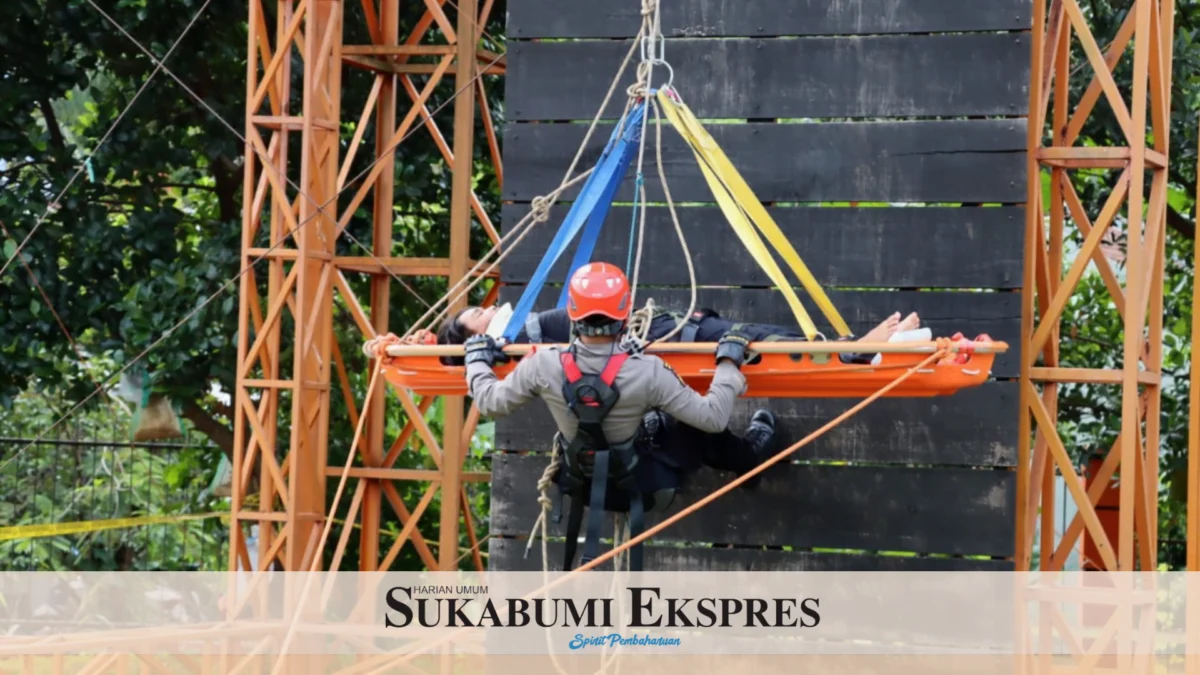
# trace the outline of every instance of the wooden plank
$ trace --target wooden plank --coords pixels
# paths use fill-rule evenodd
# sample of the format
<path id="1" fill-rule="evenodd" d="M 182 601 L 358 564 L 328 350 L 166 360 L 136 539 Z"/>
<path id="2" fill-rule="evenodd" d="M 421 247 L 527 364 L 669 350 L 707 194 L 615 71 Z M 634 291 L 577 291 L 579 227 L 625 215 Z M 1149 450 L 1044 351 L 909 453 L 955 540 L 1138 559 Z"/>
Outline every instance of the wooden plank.
<path id="1" fill-rule="evenodd" d="M 949 337 L 959 331 L 971 339 L 984 332 L 994 339 L 1009 343 L 1009 351 L 998 356 L 993 366 L 993 376 L 1006 378 L 1018 376 L 1022 341 L 1020 337 L 1020 293 L 1000 293 L 888 291 L 829 291 L 829 298 L 853 331 L 861 335 L 894 312 L 905 314 L 915 311 L 936 336 Z M 781 293 L 773 290 L 760 289 L 699 288 L 697 292 L 697 307 L 709 307 L 730 321 L 796 326 L 796 321 Z M 691 295 L 685 277 L 680 281 L 686 288 L 640 288 L 637 302 L 641 307 L 649 297 L 660 307 L 686 312 Z M 797 290 L 798 296 L 819 329 L 829 335 L 836 335 L 816 306 L 803 291 Z M 534 305 L 535 311 L 555 308 L 560 288 L 546 287 Z M 499 302 L 516 304 L 524 287 L 502 286 Z M 559 285 L 563 280 L 562 276 L 550 279 Z M 617 263 L 624 267 L 623 256 Z"/>
<path id="2" fill-rule="evenodd" d="M 881 399 L 798 452 L 794 458 L 807 461 L 885 462 L 971 466 L 1016 466 L 1018 390 L 1015 382 L 991 382 L 943 399 Z M 741 436 L 754 410 L 767 407 L 778 416 L 778 450 L 797 441 L 855 404 L 857 400 L 785 399 L 739 399 L 730 429 Z M 537 402 L 496 421 L 495 443 L 498 450 L 547 450 L 556 428 L 544 405 Z"/>
<path id="3" fill-rule="evenodd" d="M 785 2 L 758 0 L 731 2 L 724 0 L 691 0 L 687 2 L 663 2 L 661 9 L 662 32 L 668 36 L 724 36 L 842 35 L 974 31 L 1029 30 L 1032 22 L 1032 7 L 1028 0 L 982 0 L 971 2 L 960 0 L 843 0 L 831 3 L 827 0 L 789 0 Z M 553 38 L 626 38 L 636 34 L 641 24 L 640 4 L 635 2 L 597 2 L 593 0 L 508 0 L 508 34 L 511 39 Z"/>
<path id="4" fill-rule="evenodd" d="M 963 203 L 1023 203 L 1025 199 L 1024 120 L 951 120 L 871 123 L 743 124 L 711 124 L 707 129 L 761 200 L 770 202 L 865 201 Z M 502 199 L 527 202 L 558 187 L 586 132 L 586 124 L 508 124 L 505 135 L 507 173 Z M 691 152 L 672 127 L 663 131 L 663 162 L 674 200 L 715 202 Z M 604 127 L 594 133 L 579 162 L 580 171 L 595 164 L 612 128 Z M 653 154 L 647 152 L 645 178 L 648 200 L 663 201 Z M 615 200 L 632 202 L 635 171 L 630 170 Z M 578 184 L 563 192 L 562 201 L 572 200 L 579 190 Z"/>
<path id="5" fill-rule="evenodd" d="M 775 207 L 768 211 L 819 282 L 825 287 L 1017 288 L 1022 284 L 1024 207 L 975 208 L 845 208 Z M 717 207 L 680 207 L 677 211 L 700 284 L 711 285 L 762 286 L 771 285 Z M 689 273 L 668 208 L 647 208 L 640 284 L 686 285 Z M 534 229 L 503 261 L 501 279 L 507 283 L 528 281 L 570 207 L 557 204 L 551 211 L 550 220 Z M 632 207 L 613 207 L 592 258 L 625 264 L 628 254 Z M 503 206 L 502 222 L 514 225 L 530 211 L 526 204 Z M 575 252 L 573 244 L 551 271 L 551 280 L 563 279 Z"/>
<path id="6" fill-rule="evenodd" d="M 657 535 L 659 541 L 707 542 L 755 546 L 769 545 L 808 548 L 836 548 L 1009 557 L 1013 554 L 1016 472 L 961 469 L 913 469 L 787 464 L 773 469 L 755 490 L 737 489 L 707 505 L 701 514 L 690 515 Z M 539 510 L 535 485 L 550 456 L 502 454 L 494 455 L 491 501 L 492 534 L 502 536 L 528 536 Z M 670 515 L 728 482 L 732 475 L 704 469 L 692 476 L 685 494 L 679 495 L 666 513 Z M 551 536 L 564 536 L 566 517 L 559 524 L 550 523 Z M 663 521 L 664 514 L 647 514 L 647 526 Z"/>
<path id="7" fill-rule="evenodd" d="M 835 571 L 873 572 L 878 571 L 1013 571 L 1012 560 L 953 558 L 914 557 L 755 549 L 660 546 L 652 540 L 645 547 L 645 570 L 650 571 L 740 572 L 783 571 L 828 572 Z M 527 558 L 524 553 L 527 541 L 513 538 L 494 538 L 489 541 L 489 571 L 541 571 L 541 539 L 535 540 Z M 548 543 L 550 571 L 562 571 L 563 542 L 553 540 Z M 610 561 L 597 568 L 604 571 L 613 571 Z M 612 547 L 604 542 L 600 551 L 607 552 Z"/>
<path id="8" fill-rule="evenodd" d="M 699 118 L 795 118 L 1022 115 L 1028 111 L 1029 34 L 975 34 L 963 35 L 731 40 L 689 39 L 669 41 L 667 48 L 674 73 L 673 84 Z M 576 42 L 514 42 L 508 50 L 509 64 L 505 82 L 508 120 L 592 120 L 629 47 L 630 40 Z M 611 101 L 604 116 L 614 120 L 624 110 L 624 95 Z M 665 80 L 665 70 L 657 69 L 652 84 L 656 86 Z"/>

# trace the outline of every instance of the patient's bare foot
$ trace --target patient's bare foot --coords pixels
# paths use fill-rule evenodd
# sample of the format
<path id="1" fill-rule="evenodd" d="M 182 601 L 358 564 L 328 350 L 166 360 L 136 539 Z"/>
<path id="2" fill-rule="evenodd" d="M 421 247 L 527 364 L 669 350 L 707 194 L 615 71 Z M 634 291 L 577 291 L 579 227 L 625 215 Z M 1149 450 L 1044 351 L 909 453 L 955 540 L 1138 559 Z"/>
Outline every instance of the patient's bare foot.
<path id="1" fill-rule="evenodd" d="M 898 330 L 901 323 L 901 316 L 898 311 L 890 316 L 858 340 L 861 342 L 885 342 Z"/>
<path id="2" fill-rule="evenodd" d="M 904 332 L 914 330 L 920 328 L 920 319 L 916 312 L 912 312 L 901 321 L 900 321 L 896 332 Z"/>

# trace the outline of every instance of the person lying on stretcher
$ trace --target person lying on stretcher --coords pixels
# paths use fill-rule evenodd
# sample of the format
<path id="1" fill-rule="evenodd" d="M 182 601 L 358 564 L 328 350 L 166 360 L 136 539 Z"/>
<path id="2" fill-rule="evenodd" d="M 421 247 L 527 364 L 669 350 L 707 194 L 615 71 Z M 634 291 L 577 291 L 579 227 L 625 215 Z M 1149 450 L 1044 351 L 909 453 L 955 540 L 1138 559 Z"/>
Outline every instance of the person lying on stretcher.
<path id="1" fill-rule="evenodd" d="M 806 341 L 805 336 L 797 331 L 776 325 L 753 323 L 737 323 L 723 319 L 711 309 L 697 309 L 688 319 L 683 327 L 670 341 L 697 342 L 718 342 L 729 330 L 738 330 L 747 335 L 752 342 L 771 341 Z M 434 336 L 425 330 L 417 331 L 403 341 L 408 344 L 428 344 L 436 340 L 436 344 L 463 344 L 469 337 L 486 332 L 498 309 L 494 307 L 467 307 L 445 321 Z M 565 308 L 531 313 L 513 343 L 568 343 L 572 341 L 571 324 Z M 871 343 L 887 342 L 894 334 L 920 329 L 920 319 L 914 311 L 904 318 L 897 311 L 856 341 Z M 648 333 L 648 341 L 652 342 L 672 332 L 682 317 L 682 313 L 663 310 L 654 315 Z M 850 364 L 868 364 L 875 354 L 841 354 L 841 361 Z M 461 363 L 461 358 L 454 358 L 455 363 Z"/>
<path id="2" fill-rule="evenodd" d="M 735 328 L 748 334 L 753 341 L 783 340 L 788 341 L 805 341 L 805 336 L 800 332 L 777 325 L 750 323 L 739 324 L 722 318 L 712 309 L 697 309 L 671 341 L 702 342 L 717 342 L 727 332 Z M 571 341 L 570 322 L 565 308 L 539 312 L 531 312 L 524 327 L 518 334 L 515 343 L 566 343 Z M 443 323 L 437 334 L 437 344 L 460 344 L 473 335 L 485 332 L 499 308 L 468 307 Z M 896 333 L 919 329 L 921 323 L 915 311 L 902 319 L 897 311 L 856 341 L 877 343 L 885 342 Z M 648 334 L 648 341 L 654 341 L 672 332 L 682 317 L 682 313 L 661 309 L 653 318 Z M 688 329 L 695 325 L 694 332 Z M 412 337 L 421 337 L 419 332 Z"/>

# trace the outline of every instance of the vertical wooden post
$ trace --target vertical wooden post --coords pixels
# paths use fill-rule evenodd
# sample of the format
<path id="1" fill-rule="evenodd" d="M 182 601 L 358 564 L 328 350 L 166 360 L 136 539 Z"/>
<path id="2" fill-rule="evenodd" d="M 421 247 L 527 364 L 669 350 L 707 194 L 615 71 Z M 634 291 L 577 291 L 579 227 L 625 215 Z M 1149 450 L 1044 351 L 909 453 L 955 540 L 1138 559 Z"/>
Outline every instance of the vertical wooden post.
<path id="1" fill-rule="evenodd" d="M 1104 50 L 1090 30 L 1078 0 L 1043 0 L 1036 4 L 1031 71 L 1027 237 L 1022 330 L 1026 341 L 1022 363 L 1017 569 L 1029 569 L 1037 509 L 1043 509 L 1041 570 L 1060 570 L 1077 538 L 1084 532 L 1097 566 L 1108 571 L 1150 570 L 1156 566 L 1160 371 L 1166 182 L 1164 160 L 1169 160 L 1169 108 L 1171 41 L 1173 0 L 1140 0 Z M 1062 312 L 1089 264 L 1096 263 L 1124 323 L 1121 370 L 1059 366 L 1058 357 Z M 1071 381 L 1122 387 L 1122 413 L 1116 441 L 1092 487 L 1080 489 L 1068 438 L 1061 438 L 1057 429 L 1057 386 Z M 1126 142 L 1110 149 L 1076 147 L 1080 131 L 1102 96 L 1119 115 Z M 1101 211 L 1092 222 L 1072 184 L 1073 170 L 1123 170 Z M 1129 217 L 1126 285 L 1123 289 L 1098 246 L 1124 204 Z M 1047 516 L 1053 506 L 1055 468 L 1063 474 L 1079 513 L 1060 542 L 1055 542 Z M 1077 35 L 1093 78 L 1081 100 L 1071 103 L 1065 95 L 1072 72 L 1068 42 Z M 1114 532 L 1107 529 L 1095 508 L 1115 470 L 1121 473 Z M 1085 237 L 1085 246 L 1064 277 L 1063 250 L 1067 214 Z M 1132 39 L 1134 43 L 1133 86 L 1122 92 L 1111 75 Z M 1048 148 L 1042 148 L 1051 82 L 1056 93 Z M 1049 168 L 1053 180 L 1047 204 L 1042 204 L 1040 171 Z M 1147 123 L 1153 125 L 1154 153 L 1147 149 Z M 1036 441 L 1031 438 L 1030 412 L 1036 418 Z M 1047 208 L 1050 216 L 1048 229 L 1042 224 Z M 1149 338 L 1142 336 L 1149 317 Z"/>
<path id="2" fill-rule="evenodd" d="M 474 99 L 469 90 L 455 99 L 450 256 L 449 285 L 453 285 L 465 276 L 468 270 L 471 221 L 470 200 L 474 158 Z M 466 449 L 458 432 L 465 422 L 465 397 L 447 397 L 444 402 L 443 470 L 441 501 L 439 568 L 444 571 L 457 570 L 461 473 Z M 477 20 L 476 0 L 458 0 L 456 67 L 455 90 L 470 86 L 476 68 Z M 453 313 L 466 305 L 468 301 L 464 298 L 450 309 Z"/>

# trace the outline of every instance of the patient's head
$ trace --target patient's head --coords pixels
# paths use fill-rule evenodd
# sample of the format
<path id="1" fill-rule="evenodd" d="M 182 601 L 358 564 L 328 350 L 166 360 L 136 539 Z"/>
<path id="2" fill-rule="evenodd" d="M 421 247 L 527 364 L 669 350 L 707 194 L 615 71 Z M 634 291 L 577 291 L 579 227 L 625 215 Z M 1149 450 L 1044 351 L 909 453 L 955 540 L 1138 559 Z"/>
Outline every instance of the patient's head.
<path id="1" fill-rule="evenodd" d="M 471 336 L 484 333 L 498 310 L 496 307 L 483 308 L 479 307 L 467 307 L 446 319 L 438 330 L 437 337 L 437 344 L 462 344 Z"/>
<path id="2" fill-rule="evenodd" d="M 464 343 L 469 338 L 475 335 L 485 333 L 497 310 L 495 306 L 486 308 L 472 306 L 459 311 L 445 320 L 437 332 L 437 343 L 451 345 Z M 455 366 L 461 366 L 464 362 L 463 357 L 455 356 L 443 356 L 440 360 L 444 365 Z"/>

